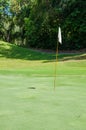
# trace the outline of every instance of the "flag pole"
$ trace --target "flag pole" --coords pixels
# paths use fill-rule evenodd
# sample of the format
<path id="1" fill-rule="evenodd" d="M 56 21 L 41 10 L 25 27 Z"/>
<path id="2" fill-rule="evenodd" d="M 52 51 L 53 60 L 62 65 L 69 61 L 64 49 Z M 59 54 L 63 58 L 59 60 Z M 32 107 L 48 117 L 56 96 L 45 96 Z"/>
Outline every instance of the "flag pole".
<path id="1" fill-rule="evenodd" d="M 56 87 L 56 81 L 57 73 L 57 69 L 58 57 L 58 49 L 59 43 L 62 44 L 62 42 L 61 29 L 59 25 L 58 32 L 57 44 L 56 51 L 56 57 L 55 64 L 55 68 L 54 81 L 54 91 Z"/>
<path id="2" fill-rule="evenodd" d="M 58 38 L 57 40 L 57 44 L 56 53 L 55 66 L 54 79 L 54 91 L 56 88 L 56 81 L 57 73 L 57 69 L 58 57 Z"/>

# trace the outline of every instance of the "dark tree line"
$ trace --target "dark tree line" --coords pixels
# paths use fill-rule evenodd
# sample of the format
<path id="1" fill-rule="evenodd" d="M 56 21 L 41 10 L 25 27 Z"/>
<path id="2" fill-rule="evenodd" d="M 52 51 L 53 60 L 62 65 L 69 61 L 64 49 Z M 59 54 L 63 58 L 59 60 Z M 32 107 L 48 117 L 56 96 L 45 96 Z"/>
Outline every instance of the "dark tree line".
<path id="1" fill-rule="evenodd" d="M 54 49 L 56 48 L 57 40 L 58 26 L 61 26 L 62 30 L 63 44 L 59 46 L 60 48 L 61 49 L 66 50 L 81 49 L 86 48 L 86 8 L 85 10 L 86 5 L 86 1 L 82 0 L 0 0 L 0 39 L 22 46 L 29 47 L 37 48 L 50 49 Z"/>

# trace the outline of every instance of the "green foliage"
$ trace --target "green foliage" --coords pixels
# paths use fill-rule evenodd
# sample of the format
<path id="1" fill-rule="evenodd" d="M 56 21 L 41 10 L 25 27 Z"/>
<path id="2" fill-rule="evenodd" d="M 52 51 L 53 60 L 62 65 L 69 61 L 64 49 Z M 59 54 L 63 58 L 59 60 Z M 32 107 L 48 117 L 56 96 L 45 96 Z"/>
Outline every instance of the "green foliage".
<path id="1" fill-rule="evenodd" d="M 2 29 L 3 31 L 4 22 L 6 21 L 7 17 L 6 9 L 7 9 L 8 4 L 7 0 L 0 0 L 0 38 L 2 38 L 3 34 Z"/>
<path id="2" fill-rule="evenodd" d="M 64 36 L 63 34 L 63 39 L 64 43 L 63 48 L 70 49 L 79 49 L 86 48 L 86 44 L 85 43 L 86 39 L 85 34 L 86 36 L 86 25 L 85 27 L 86 20 L 86 16 L 85 18 L 86 12 L 85 8 L 86 2 L 84 1 L 79 0 L 79 1 L 70 2 L 72 3 L 69 5 L 70 9 L 69 10 L 65 9 L 64 9 L 63 13 L 65 14 L 62 16 L 64 16 L 63 27 L 62 25 Z M 67 11 L 67 14 L 64 13 L 65 12 Z"/>
<path id="3" fill-rule="evenodd" d="M 58 27 L 60 25 L 62 29 L 63 44 L 61 45 L 59 45 L 59 49 L 66 50 L 81 49 L 86 48 L 86 44 L 85 43 L 86 39 L 85 34 L 86 36 L 86 8 L 85 10 L 86 5 L 86 1 L 80 0 L 77 1 L 77 0 L 51 0 L 45 1 L 47 0 L 35 0 L 37 1 L 31 0 L 12 0 L 9 2 L 8 0 L 4 0 L 4 4 L 3 5 L 3 1 L 1 0 L 0 15 L 1 20 L 0 27 L 0 36 L 3 40 L 15 43 L 16 44 L 23 46 L 36 48 L 51 49 L 55 49 L 57 45 L 57 41 Z"/>
<path id="4" fill-rule="evenodd" d="M 55 11 L 51 6 L 51 2 L 47 3 L 46 1 L 42 3 L 43 2 L 38 1 L 38 3 L 34 5 L 31 11 L 30 16 L 26 23 L 26 34 L 28 39 L 27 39 L 29 46 L 38 48 L 42 48 L 47 49 L 45 48 L 52 49 L 50 48 L 54 49 L 56 44 L 56 40 L 57 36 L 56 36 L 58 24 L 57 26 L 57 20 L 58 12 Z"/>

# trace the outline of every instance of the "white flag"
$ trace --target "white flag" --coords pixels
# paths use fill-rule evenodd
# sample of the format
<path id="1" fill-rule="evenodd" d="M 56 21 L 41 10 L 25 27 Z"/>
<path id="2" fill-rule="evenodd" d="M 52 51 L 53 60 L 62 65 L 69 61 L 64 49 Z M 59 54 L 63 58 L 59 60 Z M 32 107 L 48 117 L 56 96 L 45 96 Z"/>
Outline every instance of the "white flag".
<path id="1" fill-rule="evenodd" d="M 61 28 L 59 26 L 58 31 L 58 41 L 61 45 L 62 43 L 62 39 L 61 32 Z"/>

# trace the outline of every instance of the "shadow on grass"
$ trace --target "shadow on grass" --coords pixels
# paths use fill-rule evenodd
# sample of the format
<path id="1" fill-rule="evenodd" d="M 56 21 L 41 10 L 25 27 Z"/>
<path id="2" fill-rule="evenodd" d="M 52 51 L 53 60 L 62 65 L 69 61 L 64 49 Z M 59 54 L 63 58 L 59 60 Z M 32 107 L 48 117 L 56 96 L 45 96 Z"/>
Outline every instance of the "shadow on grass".
<path id="1" fill-rule="evenodd" d="M 17 46 L 13 44 L 9 44 L 4 42 L 0 42 L 0 57 L 10 58 L 14 59 L 18 59 L 31 60 L 44 60 L 43 63 L 52 62 L 54 62 L 56 57 L 55 54 L 48 54 L 45 52 L 39 52 L 32 50 L 20 47 Z M 75 60 L 82 60 L 86 59 L 86 54 L 83 53 L 79 54 L 74 54 L 67 53 L 63 54 L 59 54 L 58 57 L 58 61 L 62 61 Z"/>
<path id="2" fill-rule="evenodd" d="M 70 54 L 71 53 L 67 54 L 59 54 L 58 56 L 58 60 L 59 62 L 63 61 L 76 60 L 76 61 L 79 60 L 86 60 L 86 54 L 85 53 L 75 54 L 77 53 L 73 54 L 74 53 Z M 56 59 L 48 61 L 46 61 L 48 60 L 44 61 L 44 63 L 56 61 L 54 60 Z"/>
<path id="3" fill-rule="evenodd" d="M 5 44 L 4 42 L 4 45 L 2 41 L 2 45 L 0 42 L 0 57 L 8 58 L 17 59 L 32 60 L 51 60 L 55 59 L 55 55 L 54 54 L 52 55 L 53 54 L 48 54 L 44 52 L 39 52 L 25 48 L 21 47 L 11 44 L 6 44 L 8 43 Z"/>

